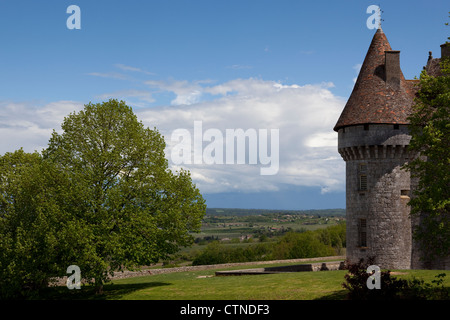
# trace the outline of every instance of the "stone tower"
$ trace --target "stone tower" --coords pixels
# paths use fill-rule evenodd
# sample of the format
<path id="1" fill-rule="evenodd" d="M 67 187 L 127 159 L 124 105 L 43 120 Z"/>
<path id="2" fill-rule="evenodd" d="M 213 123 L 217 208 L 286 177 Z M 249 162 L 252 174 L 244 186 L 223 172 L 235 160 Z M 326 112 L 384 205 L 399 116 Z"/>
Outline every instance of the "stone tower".
<path id="1" fill-rule="evenodd" d="M 409 269 L 411 265 L 411 257 L 412 243 L 410 209 L 408 203 L 411 190 L 410 174 L 401 168 L 409 160 L 408 145 L 411 138 L 408 133 L 408 116 L 411 112 L 414 95 L 413 87 L 410 81 L 406 81 L 400 68 L 400 52 L 392 50 L 384 32 L 380 27 L 374 35 L 350 97 L 341 115 L 334 128 L 338 133 L 338 151 L 346 163 L 346 183 L 347 257 L 351 262 L 356 262 L 361 258 L 376 256 L 375 263 L 382 268 L 397 269 Z"/>

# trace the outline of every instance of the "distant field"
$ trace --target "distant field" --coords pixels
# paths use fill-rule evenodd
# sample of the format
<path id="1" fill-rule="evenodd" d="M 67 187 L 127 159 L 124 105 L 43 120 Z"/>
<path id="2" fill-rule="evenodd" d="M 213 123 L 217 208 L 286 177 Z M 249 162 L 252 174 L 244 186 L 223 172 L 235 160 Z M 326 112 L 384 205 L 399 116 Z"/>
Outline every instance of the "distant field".
<path id="1" fill-rule="evenodd" d="M 206 208 L 206 215 L 223 215 L 246 216 L 266 214 L 295 214 L 318 215 L 327 216 L 332 215 L 336 216 L 341 215 L 341 216 L 345 215 L 345 209 L 330 209 L 308 210 L 284 210 L 262 209 L 251 209 L 229 208 Z"/>
<path id="2" fill-rule="evenodd" d="M 196 240 L 194 244 L 190 247 L 181 249 L 179 256 L 168 262 L 171 265 L 184 265 L 188 264 L 193 260 L 197 253 L 204 249 L 209 242 L 213 241 L 219 241 L 224 248 L 235 247 L 245 247 L 262 242 L 274 242 L 289 231 L 294 231 L 298 232 L 321 229 L 336 225 L 345 221 L 345 210 L 341 209 L 297 211 L 268 210 L 224 209 L 208 209 L 206 214 L 202 222 L 201 232 L 192 235 Z"/>
<path id="3" fill-rule="evenodd" d="M 230 238 L 228 239 L 250 236 L 255 237 L 262 234 L 269 236 L 279 234 L 289 230 L 296 231 L 314 230 L 334 225 L 345 220 L 345 210 L 341 209 L 297 211 L 265 210 L 226 209 L 208 209 L 206 214 L 203 220 L 201 232 L 194 235 L 196 238 L 213 237 L 217 237 L 219 241 L 224 238 Z"/>

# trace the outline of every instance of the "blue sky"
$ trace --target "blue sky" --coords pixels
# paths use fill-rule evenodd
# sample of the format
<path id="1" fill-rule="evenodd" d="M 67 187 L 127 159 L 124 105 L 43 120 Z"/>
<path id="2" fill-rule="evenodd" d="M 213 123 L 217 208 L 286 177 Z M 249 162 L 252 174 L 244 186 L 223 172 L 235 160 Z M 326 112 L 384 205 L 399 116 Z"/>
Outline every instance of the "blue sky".
<path id="1" fill-rule="evenodd" d="M 368 5 L 376 4 L 382 8 L 383 28 L 393 49 L 401 51 L 401 66 L 406 79 L 418 76 L 427 59 L 429 50 L 436 57 L 440 57 L 440 44 L 445 42 L 449 34 L 448 1 L 369 1 L 359 0 L 339 1 L 261 0 L 107 1 L 99 0 L 43 1 L 0 0 L 0 154 L 23 147 L 27 151 L 40 150 L 45 147 L 52 129 L 58 130 L 64 116 L 90 102 L 99 102 L 114 98 L 126 100 L 146 126 L 158 128 L 168 141 L 167 155 L 170 159 L 170 136 L 175 129 L 182 128 L 192 131 L 194 121 L 203 121 L 204 128 L 215 128 L 222 132 L 230 128 L 278 129 L 280 142 L 280 171 L 274 176 L 261 176 L 254 165 L 186 165 L 211 207 L 305 209 L 345 207 L 345 164 L 337 152 L 335 134 L 332 129 L 350 93 L 375 30 L 369 30 L 366 25 Z M 81 30 L 70 30 L 66 27 L 67 7 L 73 4 L 81 8 Z"/>

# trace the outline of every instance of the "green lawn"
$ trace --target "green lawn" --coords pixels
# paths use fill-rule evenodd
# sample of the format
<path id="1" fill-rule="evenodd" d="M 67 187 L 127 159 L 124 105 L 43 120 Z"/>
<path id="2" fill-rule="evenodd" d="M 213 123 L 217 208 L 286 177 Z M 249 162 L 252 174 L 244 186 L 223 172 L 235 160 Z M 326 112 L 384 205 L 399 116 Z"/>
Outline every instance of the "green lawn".
<path id="1" fill-rule="evenodd" d="M 323 272 L 323 274 L 309 272 L 301 273 L 241 276 L 209 277 L 214 272 L 193 272 L 162 275 L 129 279 L 114 282 L 118 285 L 123 284 L 131 285 L 136 284 L 143 286 L 148 285 L 137 290 L 131 291 L 121 295 L 119 299 L 158 300 L 245 300 L 287 300 L 291 299 L 302 300 L 311 300 L 338 293 L 345 294 L 340 286 L 345 272 L 341 271 L 334 272 Z"/>
<path id="2" fill-rule="evenodd" d="M 85 299 L 130 300 L 310 300 L 321 299 L 340 300 L 345 299 L 346 292 L 342 287 L 346 271 L 333 271 L 305 272 L 259 275 L 231 276 L 224 276 L 218 277 L 214 276 L 216 270 L 209 270 L 205 271 L 171 273 L 116 280 L 111 284 L 105 285 L 104 296 L 94 296 L 90 288 L 84 287 L 80 290 L 68 290 L 62 287 L 58 291 L 63 294 L 55 297 L 60 298 L 74 299 L 78 298 Z M 401 273 L 407 273 L 395 276 L 400 277 L 409 277 L 413 276 L 423 279 L 427 282 L 431 282 L 440 271 L 432 270 L 408 270 Z M 448 275 L 445 280 L 445 285 L 450 288 L 450 280 Z"/>

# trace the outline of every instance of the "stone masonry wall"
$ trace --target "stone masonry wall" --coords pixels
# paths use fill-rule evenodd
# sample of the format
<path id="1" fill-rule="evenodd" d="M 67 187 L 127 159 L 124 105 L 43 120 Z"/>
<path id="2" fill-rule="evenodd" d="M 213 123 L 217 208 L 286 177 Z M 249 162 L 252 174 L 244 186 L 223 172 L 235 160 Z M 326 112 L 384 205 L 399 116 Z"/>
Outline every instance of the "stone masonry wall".
<path id="1" fill-rule="evenodd" d="M 352 262 L 356 262 L 361 258 L 376 256 L 376 262 L 381 268 L 398 269 L 409 269 L 411 265 L 411 223 L 408 206 L 410 187 L 410 174 L 401 168 L 409 158 L 407 147 L 409 143 L 406 126 L 400 126 L 396 129 L 391 125 L 369 125 L 368 127 L 360 126 L 349 127 L 339 130 L 339 151 L 346 162 L 346 182 L 347 258 Z M 362 190 L 360 185 L 361 165 L 364 165 L 367 187 Z M 361 245 L 362 229 L 365 233 L 366 245 Z M 361 226 L 362 218 L 365 222 L 365 227 Z"/>

